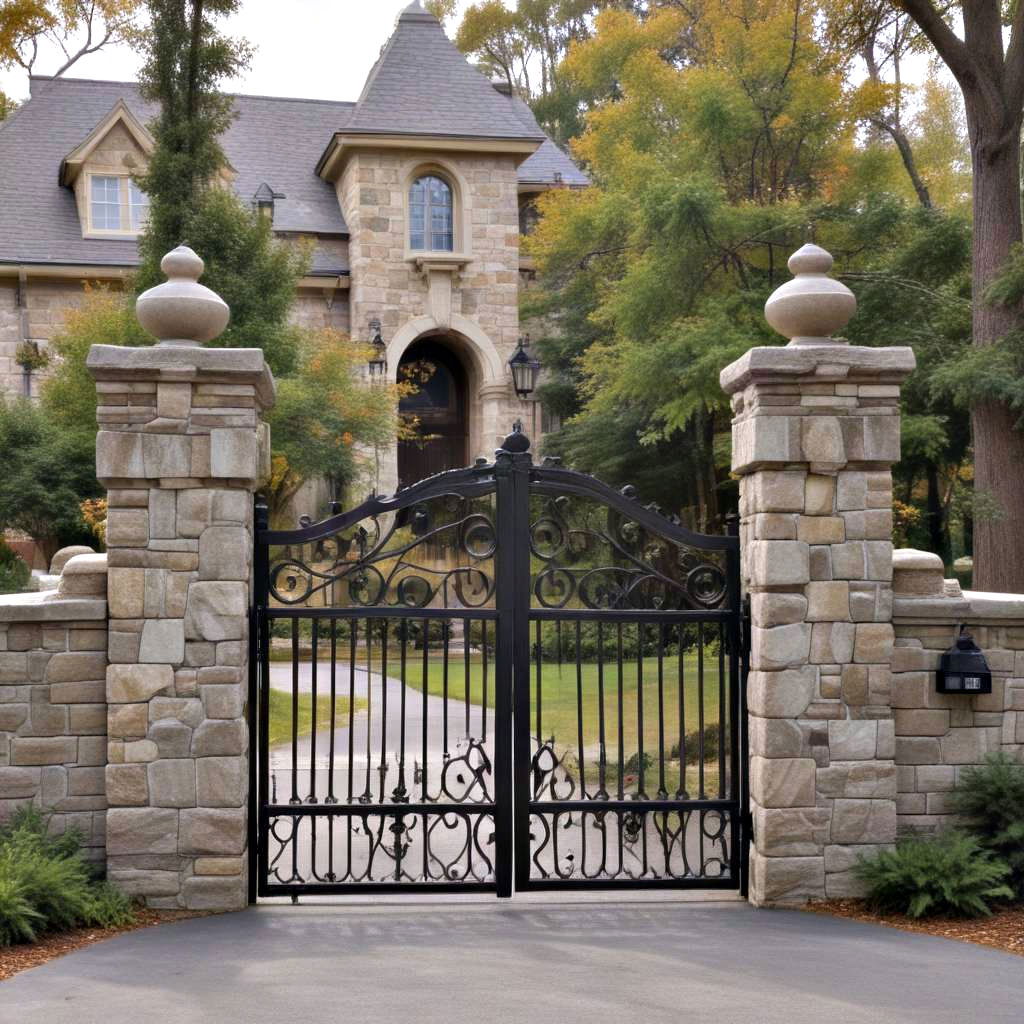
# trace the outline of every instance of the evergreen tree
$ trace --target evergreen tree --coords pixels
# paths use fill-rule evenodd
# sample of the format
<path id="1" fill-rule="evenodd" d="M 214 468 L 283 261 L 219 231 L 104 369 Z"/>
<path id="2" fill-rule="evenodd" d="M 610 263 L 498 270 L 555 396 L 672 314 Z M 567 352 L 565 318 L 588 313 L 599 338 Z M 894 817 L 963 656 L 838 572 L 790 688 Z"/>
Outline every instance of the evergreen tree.
<path id="1" fill-rule="evenodd" d="M 137 181 L 150 200 L 149 221 L 140 241 L 141 265 L 135 279 L 138 293 L 164 280 L 159 264 L 164 255 L 179 244 L 188 244 L 202 256 L 206 265 L 203 281 L 227 302 L 233 314 L 227 330 L 213 344 L 228 347 L 262 347 L 274 374 L 286 374 L 296 366 L 297 335 L 287 321 L 297 282 L 308 264 L 308 252 L 275 240 L 269 219 L 261 216 L 235 196 L 230 180 L 232 172 L 218 140 L 235 116 L 232 98 L 219 90 L 219 84 L 248 67 L 250 46 L 220 34 L 213 19 L 236 12 L 240 0 L 149 0 L 151 27 L 145 39 L 146 59 L 139 79 L 143 97 L 160 106 L 160 113 L 150 127 L 156 144 L 147 168 Z"/>

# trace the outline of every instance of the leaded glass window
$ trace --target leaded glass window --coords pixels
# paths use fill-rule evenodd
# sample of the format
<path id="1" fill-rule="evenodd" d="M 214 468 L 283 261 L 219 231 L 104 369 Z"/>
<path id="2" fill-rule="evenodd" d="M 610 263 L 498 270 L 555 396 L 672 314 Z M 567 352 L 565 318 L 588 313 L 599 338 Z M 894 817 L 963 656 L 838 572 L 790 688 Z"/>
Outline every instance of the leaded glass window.
<path id="1" fill-rule="evenodd" d="M 426 175 L 417 179 L 410 188 L 409 206 L 410 214 L 410 248 L 414 250 L 453 251 L 453 204 L 451 188 L 442 178 L 432 175 Z"/>

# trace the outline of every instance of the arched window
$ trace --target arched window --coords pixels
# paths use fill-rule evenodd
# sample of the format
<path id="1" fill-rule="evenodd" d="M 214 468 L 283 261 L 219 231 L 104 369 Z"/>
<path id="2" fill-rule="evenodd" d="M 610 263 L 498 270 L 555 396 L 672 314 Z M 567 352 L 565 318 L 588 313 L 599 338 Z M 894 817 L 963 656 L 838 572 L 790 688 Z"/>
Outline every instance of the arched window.
<path id="1" fill-rule="evenodd" d="M 416 179 L 410 189 L 409 201 L 410 221 L 410 248 L 414 250 L 453 251 L 453 206 L 452 189 L 443 179 L 435 175 L 425 175 Z"/>

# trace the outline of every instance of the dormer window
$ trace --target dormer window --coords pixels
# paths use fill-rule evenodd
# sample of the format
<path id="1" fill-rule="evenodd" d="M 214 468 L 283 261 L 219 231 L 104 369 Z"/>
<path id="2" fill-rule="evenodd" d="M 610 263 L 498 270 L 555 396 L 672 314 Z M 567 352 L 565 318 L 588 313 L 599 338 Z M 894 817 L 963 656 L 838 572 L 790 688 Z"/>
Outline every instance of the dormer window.
<path id="1" fill-rule="evenodd" d="M 452 188 L 446 181 L 437 175 L 429 174 L 417 178 L 410 187 L 409 200 L 410 226 L 410 248 L 415 251 L 453 251 L 454 228 Z"/>
<path id="2" fill-rule="evenodd" d="M 127 234 L 137 234 L 143 230 L 148 216 L 149 203 L 148 196 L 128 177 L 123 175 L 89 174 L 89 227 L 92 232 Z"/>

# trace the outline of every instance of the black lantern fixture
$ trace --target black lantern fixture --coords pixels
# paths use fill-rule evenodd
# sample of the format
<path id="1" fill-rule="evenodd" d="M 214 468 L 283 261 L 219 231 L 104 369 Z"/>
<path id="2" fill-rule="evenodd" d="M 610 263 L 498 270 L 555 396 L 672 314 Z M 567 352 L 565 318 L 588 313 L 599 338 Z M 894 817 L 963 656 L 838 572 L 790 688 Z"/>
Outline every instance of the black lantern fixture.
<path id="1" fill-rule="evenodd" d="M 954 646 L 941 656 L 939 669 L 936 674 L 937 692 L 944 693 L 988 694 L 992 692 L 992 677 L 987 661 L 969 633 L 962 627 L 958 638 Z"/>
<path id="2" fill-rule="evenodd" d="M 372 351 L 368 366 L 371 380 L 381 379 L 385 376 L 387 368 L 386 353 L 386 346 L 382 337 L 380 319 L 374 318 L 369 321 L 369 328 L 371 336 L 370 343 L 372 347 Z"/>
<path id="3" fill-rule="evenodd" d="M 519 398 L 526 399 L 534 392 L 540 367 L 539 361 L 531 357 L 525 348 L 529 343 L 529 336 L 520 337 L 517 349 L 508 362 L 512 375 L 514 390 Z"/>

